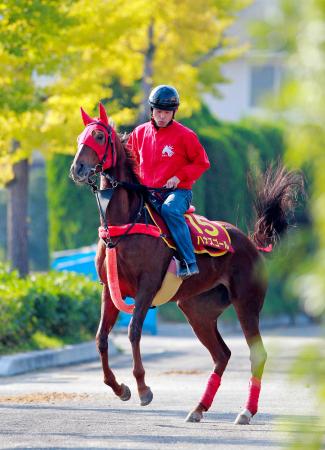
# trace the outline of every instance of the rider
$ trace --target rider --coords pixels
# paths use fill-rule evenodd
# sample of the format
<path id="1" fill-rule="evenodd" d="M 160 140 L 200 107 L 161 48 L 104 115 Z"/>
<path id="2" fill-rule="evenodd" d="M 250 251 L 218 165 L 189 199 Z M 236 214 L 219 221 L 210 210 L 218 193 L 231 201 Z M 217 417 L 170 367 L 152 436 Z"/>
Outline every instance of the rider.
<path id="1" fill-rule="evenodd" d="M 179 96 L 177 91 L 174 87 L 167 85 L 159 85 L 152 90 L 148 99 L 151 109 L 151 121 L 138 126 L 131 134 L 128 142 L 128 146 L 135 156 L 139 167 L 139 177 L 142 184 L 155 189 L 161 201 L 158 207 L 157 200 L 153 203 L 164 219 L 172 235 L 181 259 L 178 272 L 178 276 L 184 279 L 199 273 L 188 227 L 185 221 L 184 214 L 190 206 L 192 198 L 192 185 L 210 166 L 206 152 L 200 143 L 197 136 L 193 131 L 173 119 L 179 106 Z"/>

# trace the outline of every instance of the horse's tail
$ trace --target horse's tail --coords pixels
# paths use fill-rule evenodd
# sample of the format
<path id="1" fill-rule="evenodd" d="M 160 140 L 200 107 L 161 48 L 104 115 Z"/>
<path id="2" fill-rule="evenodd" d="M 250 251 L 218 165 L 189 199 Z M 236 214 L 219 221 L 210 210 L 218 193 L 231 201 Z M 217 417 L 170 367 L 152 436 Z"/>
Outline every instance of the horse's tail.
<path id="1" fill-rule="evenodd" d="M 256 196 L 254 200 L 254 205 L 257 216 L 253 234 L 251 235 L 251 239 L 259 250 L 266 251 L 271 251 L 273 247 L 287 229 L 289 225 L 289 220 L 292 216 L 300 197 L 304 195 L 304 178 L 301 172 L 292 170 L 288 170 L 280 163 L 275 167 L 271 164 L 265 173 L 257 182 L 257 190 L 255 187 Z"/>

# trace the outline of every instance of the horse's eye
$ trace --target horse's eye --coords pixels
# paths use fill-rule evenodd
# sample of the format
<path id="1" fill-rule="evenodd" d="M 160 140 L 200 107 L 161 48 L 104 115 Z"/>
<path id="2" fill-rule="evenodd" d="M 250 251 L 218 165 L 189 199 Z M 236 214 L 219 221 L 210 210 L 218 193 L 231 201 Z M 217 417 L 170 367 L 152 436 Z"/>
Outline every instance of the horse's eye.
<path id="1" fill-rule="evenodd" d="M 93 136 L 95 140 L 101 144 L 103 144 L 105 141 L 105 134 L 101 132 L 99 132 L 96 130 L 95 129 L 92 133 Z"/>

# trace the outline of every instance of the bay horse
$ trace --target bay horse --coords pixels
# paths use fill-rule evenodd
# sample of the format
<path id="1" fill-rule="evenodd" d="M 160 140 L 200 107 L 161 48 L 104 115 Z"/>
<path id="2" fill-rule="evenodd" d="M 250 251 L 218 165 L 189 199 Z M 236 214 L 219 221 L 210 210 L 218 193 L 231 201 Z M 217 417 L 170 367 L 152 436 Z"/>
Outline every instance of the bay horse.
<path id="1" fill-rule="evenodd" d="M 214 368 L 208 379 L 205 391 L 195 407 L 189 412 L 186 421 L 199 422 L 203 417 L 203 413 L 210 408 L 231 354 L 218 330 L 217 321 L 222 312 L 232 304 L 234 308 L 250 351 L 251 373 L 247 403 L 245 409 L 238 414 L 235 424 L 249 424 L 251 419 L 257 412 L 263 372 L 267 356 L 259 329 L 259 318 L 267 288 L 264 259 L 260 250 L 275 243 L 288 226 L 288 215 L 296 205 L 297 193 L 303 189 L 303 179 L 301 174 L 280 166 L 275 170 L 268 170 L 264 176 L 261 190 L 257 193 L 256 206 L 257 218 L 253 234 L 249 237 L 233 225 L 223 222 L 229 234 L 234 252 L 220 257 L 212 257 L 207 254 L 196 255 L 200 273 L 185 280 L 171 299 L 183 312 L 197 337 L 210 353 L 213 360 Z M 118 318 L 119 310 L 112 301 L 106 265 L 110 247 L 116 247 L 118 282 L 123 294 L 135 298 L 135 304 L 128 331 L 133 357 L 133 374 L 136 380 L 141 405 L 148 405 L 153 399 L 152 391 L 145 381 L 145 371 L 141 360 L 140 343 L 143 322 L 154 297 L 161 285 L 174 252 L 159 238 L 143 234 L 125 234 L 121 238 L 99 239 L 96 257 L 96 267 L 103 286 L 102 292 L 101 315 L 96 340 L 104 376 L 104 381 L 122 401 L 130 400 L 131 392 L 126 385 L 117 381 L 109 365 L 108 350 L 108 336 Z M 136 172 L 135 161 L 122 138 L 118 135 L 110 124 L 104 106 L 99 104 L 99 118 L 92 118 L 81 109 L 85 129 L 78 138 L 78 149 L 70 169 L 70 175 L 75 182 L 95 186 L 95 178 L 100 177 L 100 192 L 110 193 L 105 208 L 100 209 L 101 225 L 121 226 L 145 220 L 140 212 L 143 205 L 143 196 Z"/>

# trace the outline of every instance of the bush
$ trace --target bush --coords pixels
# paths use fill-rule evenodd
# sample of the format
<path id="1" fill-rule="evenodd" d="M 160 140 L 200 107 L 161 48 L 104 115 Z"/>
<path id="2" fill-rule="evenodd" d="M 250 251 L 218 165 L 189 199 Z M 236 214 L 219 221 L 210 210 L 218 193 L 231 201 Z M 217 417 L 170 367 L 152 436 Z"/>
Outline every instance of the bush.
<path id="1" fill-rule="evenodd" d="M 15 349 L 35 347 L 35 342 L 42 339 L 34 339 L 35 333 L 40 333 L 45 337 L 41 340 L 46 341 L 46 337 L 61 338 L 62 342 L 76 342 L 93 337 L 96 331 L 100 309 L 100 293 L 101 289 L 99 285 L 83 276 L 71 273 L 53 272 L 42 274 L 33 275 L 25 279 L 20 279 L 16 272 L 9 273 L 2 265 L 0 269 L 0 353 L 7 353 Z"/>

